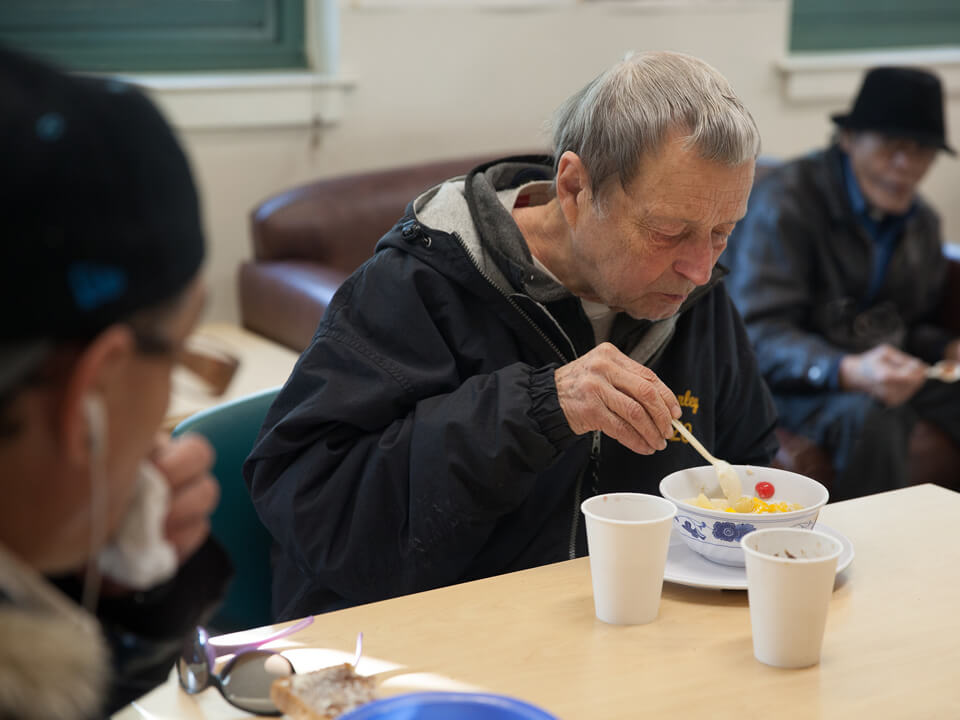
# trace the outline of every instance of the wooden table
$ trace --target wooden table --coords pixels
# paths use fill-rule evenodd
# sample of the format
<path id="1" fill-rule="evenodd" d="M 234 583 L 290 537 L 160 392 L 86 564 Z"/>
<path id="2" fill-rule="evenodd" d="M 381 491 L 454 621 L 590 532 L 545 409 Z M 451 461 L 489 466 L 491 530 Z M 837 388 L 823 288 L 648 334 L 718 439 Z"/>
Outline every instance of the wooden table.
<path id="1" fill-rule="evenodd" d="M 210 339 L 217 347 L 227 350 L 240 359 L 240 365 L 226 392 L 217 398 L 205 393 L 202 386 L 184 369 L 176 368 L 173 375 L 171 399 L 163 425 L 164 429 L 170 430 L 182 420 L 200 410 L 265 389 L 282 385 L 288 378 L 299 356 L 297 352 L 238 326 L 224 323 L 213 323 L 200 326 L 194 335 L 202 340 Z"/>
<path id="2" fill-rule="evenodd" d="M 419 689 L 469 688 L 512 695 L 541 706 L 565 719 L 650 718 L 738 718 L 855 718 L 960 718 L 960 495 L 931 484 L 825 506 L 820 520 L 851 538 L 857 554 L 851 566 L 838 577 L 828 619 L 821 664 L 804 670 L 781 670 L 762 665 L 753 658 L 746 592 L 698 589 L 665 583 L 659 619 L 647 626 L 609 626 L 594 618 L 588 562 L 585 558 L 317 616 L 315 623 L 292 639 L 322 650 L 285 650 L 300 671 L 349 658 L 358 629 L 365 637 L 361 674 L 389 671 L 382 695 Z M 170 681 L 120 713 L 117 718 L 249 718 L 230 707 L 211 689 L 193 699 L 179 691 L 173 676 Z"/>

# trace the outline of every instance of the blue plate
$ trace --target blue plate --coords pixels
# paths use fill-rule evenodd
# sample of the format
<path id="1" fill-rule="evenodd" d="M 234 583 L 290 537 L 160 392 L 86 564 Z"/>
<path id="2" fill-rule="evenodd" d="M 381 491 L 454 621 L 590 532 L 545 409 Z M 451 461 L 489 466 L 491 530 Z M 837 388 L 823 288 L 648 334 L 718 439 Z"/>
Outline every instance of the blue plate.
<path id="1" fill-rule="evenodd" d="M 530 704 L 505 696 L 481 693 L 435 692 L 423 692 L 395 696 L 375 701 L 358 709 L 340 716 L 340 720 L 449 720 L 454 717 L 458 720 L 558 720 L 555 716 Z"/>

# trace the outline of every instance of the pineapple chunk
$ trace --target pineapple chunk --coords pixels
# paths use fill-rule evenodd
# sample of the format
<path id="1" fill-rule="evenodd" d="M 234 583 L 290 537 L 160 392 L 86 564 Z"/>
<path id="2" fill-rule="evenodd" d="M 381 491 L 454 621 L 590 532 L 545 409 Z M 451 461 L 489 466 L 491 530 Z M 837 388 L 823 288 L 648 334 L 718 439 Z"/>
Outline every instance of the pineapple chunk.
<path id="1" fill-rule="evenodd" d="M 691 504 L 704 509 L 713 509 L 713 505 L 711 503 L 709 498 L 701 491 L 698 496 Z"/>
<path id="2" fill-rule="evenodd" d="M 802 509 L 802 505 L 796 503 L 782 502 L 769 503 L 757 497 L 743 495 L 732 504 L 725 498 L 712 498 L 707 496 L 702 489 L 697 497 L 686 501 L 691 505 L 704 509 L 751 514 L 772 513 L 793 511 Z"/>
<path id="3" fill-rule="evenodd" d="M 730 505 L 729 501 L 725 498 L 710 498 L 709 500 L 712 504 L 712 509 L 720 510 L 724 511 L 730 509 Z"/>
<path id="4" fill-rule="evenodd" d="M 753 511 L 754 507 L 753 502 L 753 498 L 749 496 L 741 496 L 733 505 L 735 512 L 742 513 L 749 513 Z"/>

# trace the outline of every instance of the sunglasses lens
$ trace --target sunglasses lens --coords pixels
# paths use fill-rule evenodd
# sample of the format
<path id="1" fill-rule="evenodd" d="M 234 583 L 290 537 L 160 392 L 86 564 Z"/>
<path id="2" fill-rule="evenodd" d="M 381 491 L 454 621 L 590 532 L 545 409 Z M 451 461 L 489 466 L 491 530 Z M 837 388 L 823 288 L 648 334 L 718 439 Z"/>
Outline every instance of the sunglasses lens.
<path id="1" fill-rule="evenodd" d="M 202 642 L 202 638 L 198 635 L 184 643 L 182 654 L 178 662 L 178 675 L 180 684 L 187 693 L 193 694 L 201 691 L 208 686 L 210 677 L 210 670 L 207 657 Z"/>
<path id="2" fill-rule="evenodd" d="M 264 714 L 280 714 L 270 697 L 270 689 L 274 680 L 294 674 L 294 669 L 289 660 L 283 656 L 269 651 L 253 651 L 237 655 L 221 673 L 221 686 L 225 698 L 234 705 L 249 712 Z"/>

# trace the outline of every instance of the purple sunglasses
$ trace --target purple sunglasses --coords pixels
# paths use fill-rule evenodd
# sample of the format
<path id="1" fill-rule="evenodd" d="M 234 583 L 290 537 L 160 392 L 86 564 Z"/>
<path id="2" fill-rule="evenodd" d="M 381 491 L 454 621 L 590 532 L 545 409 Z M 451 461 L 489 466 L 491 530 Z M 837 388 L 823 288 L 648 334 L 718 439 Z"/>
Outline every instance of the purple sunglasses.
<path id="1" fill-rule="evenodd" d="M 281 715 L 270 698 L 270 688 L 274 679 L 296 673 L 291 662 L 281 654 L 260 648 L 267 643 L 290 635 L 310 625 L 315 619 L 310 615 L 291 625 L 254 642 L 239 644 L 220 644 L 212 642 L 207 630 L 198 626 L 193 634 L 185 641 L 182 654 L 178 662 L 178 676 L 181 687 L 189 694 L 197 694 L 211 685 L 216 686 L 226 701 L 245 711 L 260 715 Z M 228 654 L 235 655 L 218 674 L 214 672 L 216 658 Z M 362 632 L 358 637 L 358 657 L 362 644 Z"/>

